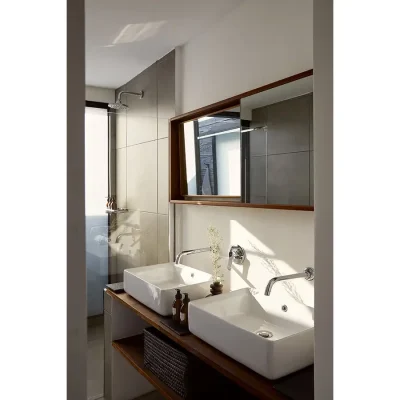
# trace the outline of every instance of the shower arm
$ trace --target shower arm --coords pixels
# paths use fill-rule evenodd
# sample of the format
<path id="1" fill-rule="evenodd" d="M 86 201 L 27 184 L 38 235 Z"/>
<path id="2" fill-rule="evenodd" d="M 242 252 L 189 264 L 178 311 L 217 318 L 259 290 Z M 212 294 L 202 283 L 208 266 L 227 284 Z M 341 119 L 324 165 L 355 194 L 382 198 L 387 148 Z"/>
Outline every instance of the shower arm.
<path id="1" fill-rule="evenodd" d="M 118 95 L 117 102 L 121 102 L 121 95 L 124 94 L 134 95 L 140 97 L 138 98 L 142 99 L 144 95 L 144 93 L 142 90 L 140 93 L 125 91 L 120 91 Z"/>

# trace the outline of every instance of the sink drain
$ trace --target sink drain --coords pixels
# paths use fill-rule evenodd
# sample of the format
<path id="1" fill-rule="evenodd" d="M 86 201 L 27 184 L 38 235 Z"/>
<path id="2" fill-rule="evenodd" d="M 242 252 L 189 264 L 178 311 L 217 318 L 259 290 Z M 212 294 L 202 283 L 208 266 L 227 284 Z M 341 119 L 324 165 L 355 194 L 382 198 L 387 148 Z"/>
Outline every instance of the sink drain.
<path id="1" fill-rule="evenodd" d="M 273 336 L 272 332 L 268 331 L 260 331 L 255 333 L 257 334 L 257 335 L 262 337 L 265 338 L 271 338 Z"/>

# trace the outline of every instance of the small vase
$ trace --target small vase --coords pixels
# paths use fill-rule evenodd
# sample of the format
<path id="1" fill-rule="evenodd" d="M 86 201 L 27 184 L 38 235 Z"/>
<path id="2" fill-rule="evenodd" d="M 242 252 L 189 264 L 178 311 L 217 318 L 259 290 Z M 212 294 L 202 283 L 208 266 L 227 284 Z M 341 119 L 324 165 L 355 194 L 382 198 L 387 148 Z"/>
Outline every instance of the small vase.
<path id="1" fill-rule="evenodd" d="M 210 289 L 211 294 L 206 297 L 217 295 L 220 294 L 222 294 L 223 289 L 223 285 L 221 282 L 217 281 L 215 282 L 214 282 L 210 285 L 211 291 Z"/>

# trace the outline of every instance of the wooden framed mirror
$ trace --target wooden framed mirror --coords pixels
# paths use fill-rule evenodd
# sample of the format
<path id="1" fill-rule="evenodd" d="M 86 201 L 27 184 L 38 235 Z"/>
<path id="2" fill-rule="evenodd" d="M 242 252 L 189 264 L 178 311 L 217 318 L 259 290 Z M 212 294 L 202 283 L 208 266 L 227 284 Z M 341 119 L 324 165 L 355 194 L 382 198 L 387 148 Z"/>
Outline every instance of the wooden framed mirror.
<path id="1" fill-rule="evenodd" d="M 304 72 L 176 117 L 170 119 L 170 202 L 174 203 L 241 207 L 264 208 L 313 211 L 313 71 L 309 70 Z"/>

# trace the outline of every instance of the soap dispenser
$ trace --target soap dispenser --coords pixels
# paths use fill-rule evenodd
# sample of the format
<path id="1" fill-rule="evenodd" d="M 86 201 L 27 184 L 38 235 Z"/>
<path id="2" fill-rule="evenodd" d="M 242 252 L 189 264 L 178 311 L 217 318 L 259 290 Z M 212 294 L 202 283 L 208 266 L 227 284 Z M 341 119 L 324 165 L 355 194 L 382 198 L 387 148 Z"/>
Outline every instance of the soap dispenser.
<path id="1" fill-rule="evenodd" d="M 175 296 L 175 299 L 172 306 L 172 317 L 173 321 L 180 323 L 180 312 L 182 304 L 182 295 L 180 291 L 180 289 L 176 289 L 177 292 Z"/>
<path id="2" fill-rule="evenodd" d="M 187 327 L 188 325 L 188 305 L 190 301 L 189 296 L 188 298 L 188 293 L 184 293 L 185 297 L 184 297 L 182 306 L 180 312 L 180 324 Z"/>

